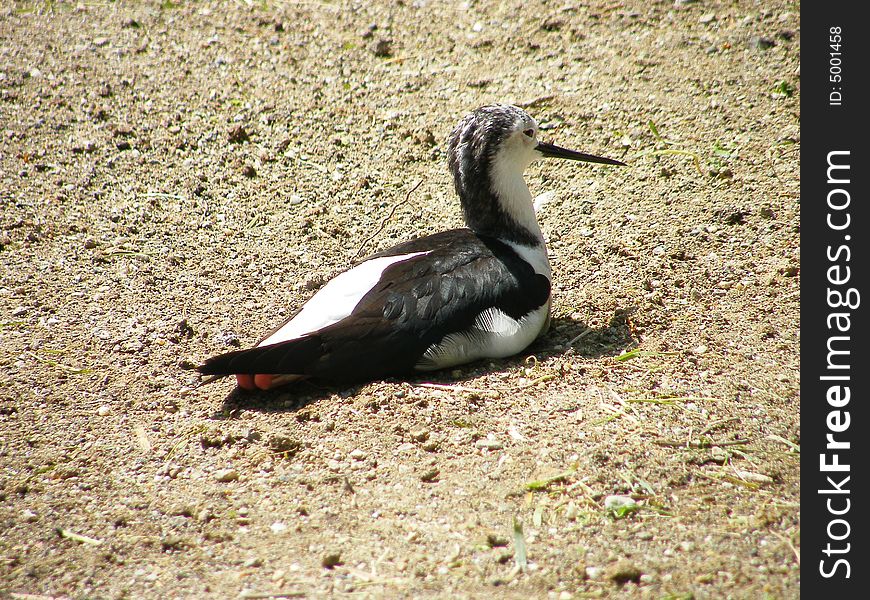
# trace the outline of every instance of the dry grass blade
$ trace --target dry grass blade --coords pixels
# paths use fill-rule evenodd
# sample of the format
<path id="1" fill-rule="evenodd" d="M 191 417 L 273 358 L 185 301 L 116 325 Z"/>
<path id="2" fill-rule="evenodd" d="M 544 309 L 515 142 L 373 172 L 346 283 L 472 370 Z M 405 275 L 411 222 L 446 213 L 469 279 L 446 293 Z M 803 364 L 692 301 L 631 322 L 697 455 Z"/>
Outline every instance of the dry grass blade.
<path id="1" fill-rule="evenodd" d="M 354 261 L 359 258 L 365 248 L 367 243 L 371 241 L 375 237 L 381 233 L 386 226 L 387 222 L 393 217 L 397 209 L 408 202 L 412 193 L 421 186 L 424 180 L 421 179 L 407 192 L 405 198 L 400 202 L 395 204 L 386 218 L 383 219 L 378 229 L 365 239 L 364 239 L 356 253 L 352 259 Z"/>
<path id="2" fill-rule="evenodd" d="M 412 386 L 417 387 L 447 391 L 471 393 L 494 398 L 499 398 L 501 393 L 496 390 L 488 390 L 455 385 L 440 384 L 432 383 L 417 383 Z"/>
<path id="3" fill-rule="evenodd" d="M 528 569 L 527 549 L 523 531 L 522 522 L 515 517 L 513 521 L 514 556 L 517 567 L 524 572 Z"/>
<path id="4" fill-rule="evenodd" d="M 80 543 L 91 545 L 100 545 L 104 542 L 101 540 L 82 535 L 63 528 L 58 528 L 57 532 L 60 537 Z"/>

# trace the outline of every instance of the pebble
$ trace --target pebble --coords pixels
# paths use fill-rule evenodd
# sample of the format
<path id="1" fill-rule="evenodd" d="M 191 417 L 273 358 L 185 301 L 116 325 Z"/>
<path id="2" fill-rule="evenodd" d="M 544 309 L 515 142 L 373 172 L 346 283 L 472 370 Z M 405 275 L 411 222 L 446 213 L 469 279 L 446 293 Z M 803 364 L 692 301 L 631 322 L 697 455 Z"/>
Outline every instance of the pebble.
<path id="1" fill-rule="evenodd" d="M 237 125 L 230 130 L 228 134 L 228 138 L 231 143 L 240 143 L 245 142 L 249 140 L 249 135 L 243 126 Z"/>
<path id="2" fill-rule="evenodd" d="M 359 449 L 355 449 L 349 453 L 349 457 L 354 460 L 359 461 L 363 460 L 368 456 L 365 452 Z"/>
<path id="3" fill-rule="evenodd" d="M 29 509 L 25 509 L 22 513 L 23 520 L 27 523 L 32 523 L 38 520 L 38 515 Z"/>
<path id="4" fill-rule="evenodd" d="M 216 481 L 225 483 L 235 481 L 239 479 L 239 474 L 237 470 L 231 469 L 224 469 L 216 472 L 215 477 Z"/>
<path id="5" fill-rule="evenodd" d="M 12 317 L 17 317 L 22 316 L 27 313 L 28 309 L 27 307 L 23 306 L 19 306 L 12 311 L 11 314 Z"/>
<path id="6" fill-rule="evenodd" d="M 413 428 L 409 433 L 410 437 L 415 441 L 420 442 L 426 441 L 429 437 L 430 433 L 428 429 L 424 428 Z"/>
<path id="7" fill-rule="evenodd" d="M 486 438 L 480 439 L 475 442 L 475 447 L 480 449 L 493 450 L 499 450 L 503 449 L 503 444 L 497 440 Z"/>
<path id="8" fill-rule="evenodd" d="M 636 502 L 631 497 L 618 495 L 610 495 L 604 498 L 604 508 L 611 510 L 615 510 L 621 508 L 636 506 Z"/>
<path id="9" fill-rule="evenodd" d="M 96 411 L 98 416 L 103 417 L 109 415 L 111 412 L 111 407 L 107 405 L 101 405 Z"/>
<path id="10" fill-rule="evenodd" d="M 712 22 L 712 21 L 716 20 L 716 16 L 715 13 L 706 13 L 699 18 L 699 22 L 703 24 L 707 24 Z"/>
<path id="11" fill-rule="evenodd" d="M 776 41 L 760 36 L 753 36 L 749 42 L 750 47 L 754 49 L 763 50 L 768 50 L 776 45 Z"/>
<path id="12" fill-rule="evenodd" d="M 608 570 L 608 578 L 613 581 L 619 584 L 623 584 L 631 581 L 636 583 L 639 582 L 642 572 L 639 568 L 632 563 L 624 560 L 618 562 Z"/>
<path id="13" fill-rule="evenodd" d="M 342 564 L 341 557 L 339 553 L 331 553 L 324 556 L 321 562 L 322 566 L 327 569 L 331 569 Z"/>
<path id="14" fill-rule="evenodd" d="M 586 577 L 591 580 L 596 580 L 601 578 L 604 572 L 604 568 L 593 566 L 587 566 L 585 569 Z"/>
<path id="15" fill-rule="evenodd" d="M 507 547 L 510 543 L 507 537 L 492 533 L 487 535 L 487 545 L 492 548 L 501 547 Z"/>
<path id="16" fill-rule="evenodd" d="M 269 527 L 272 533 L 277 535 L 285 532 L 288 528 L 286 524 L 282 522 L 275 522 Z"/>
<path id="17" fill-rule="evenodd" d="M 429 452 L 436 452 L 440 446 L 440 442 L 436 439 L 430 439 L 425 443 L 421 446 L 424 451 Z"/>
<path id="18" fill-rule="evenodd" d="M 393 52 L 392 47 L 392 40 L 388 39 L 379 39 L 372 42 L 369 46 L 370 51 L 377 57 L 387 57 L 391 56 Z"/>
<path id="19" fill-rule="evenodd" d="M 426 471 L 420 475 L 420 480 L 423 482 L 429 483 L 437 481 L 438 477 L 440 473 L 438 469 L 433 468 Z"/>

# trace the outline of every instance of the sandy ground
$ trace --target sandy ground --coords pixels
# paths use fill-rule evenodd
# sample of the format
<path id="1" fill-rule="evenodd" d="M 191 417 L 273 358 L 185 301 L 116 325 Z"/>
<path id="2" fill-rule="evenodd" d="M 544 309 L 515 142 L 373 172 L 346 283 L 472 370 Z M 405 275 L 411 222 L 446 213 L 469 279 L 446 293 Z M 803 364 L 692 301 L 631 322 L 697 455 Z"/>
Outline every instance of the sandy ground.
<path id="1" fill-rule="evenodd" d="M 796 598 L 799 591 L 799 22 L 798 2 L 513 2 L 173 2 L 9 2 L 0 10 L 0 597 L 106 598 L 427 597 L 438 598 Z M 555 192 L 541 217 L 554 269 L 553 330 L 520 356 L 414 379 L 337 388 L 308 383 L 277 393 L 236 395 L 229 380 L 201 387 L 192 367 L 211 354 L 251 344 L 355 258 L 410 237 L 462 224 L 445 165 L 445 137 L 465 112 L 491 102 L 518 103 L 541 122 L 545 140 L 631 163 L 622 169 L 556 162 L 534 165 L 526 175 L 533 193 Z"/>

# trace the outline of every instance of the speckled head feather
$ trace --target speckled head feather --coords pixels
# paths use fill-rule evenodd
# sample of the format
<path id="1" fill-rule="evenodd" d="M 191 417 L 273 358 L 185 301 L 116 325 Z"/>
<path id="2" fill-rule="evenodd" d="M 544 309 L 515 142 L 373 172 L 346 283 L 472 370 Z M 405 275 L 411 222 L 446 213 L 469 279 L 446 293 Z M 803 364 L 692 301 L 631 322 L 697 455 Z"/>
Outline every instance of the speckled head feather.
<path id="1" fill-rule="evenodd" d="M 509 146 L 508 141 L 518 132 L 531 130 L 534 135 L 537 131 L 537 122 L 523 110 L 515 106 L 495 104 L 479 108 L 466 116 L 451 133 L 448 144 L 448 164 L 453 177 L 455 189 L 460 198 L 466 222 L 471 229 L 480 234 L 487 235 L 526 245 L 536 245 L 542 241 L 536 231 L 530 231 L 528 224 L 519 223 L 505 204 L 508 199 L 499 196 L 499 182 L 495 180 L 499 161 L 513 163 L 517 157 L 503 156 L 508 153 L 520 154 Z M 522 153 L 519 163 L 510 165 L 518 177 L 535 156 L 529 153 Z"/>

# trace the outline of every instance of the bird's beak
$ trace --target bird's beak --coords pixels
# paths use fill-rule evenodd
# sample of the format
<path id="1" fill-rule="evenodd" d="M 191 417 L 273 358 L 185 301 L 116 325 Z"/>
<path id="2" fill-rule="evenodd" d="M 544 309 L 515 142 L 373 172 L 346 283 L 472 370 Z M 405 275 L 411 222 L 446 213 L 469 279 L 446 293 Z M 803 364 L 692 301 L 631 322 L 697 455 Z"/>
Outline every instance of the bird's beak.
<path id="1" fill-rule="evenodd" d="M 622 166 L 626 164 L 617 160 L 586 154 L 567 149 L 551 144 L 539 142 L 535 148 L 544 157 L 550 157 L 568 159 L 603 164 Z"/>

